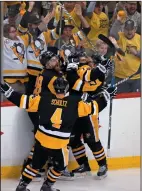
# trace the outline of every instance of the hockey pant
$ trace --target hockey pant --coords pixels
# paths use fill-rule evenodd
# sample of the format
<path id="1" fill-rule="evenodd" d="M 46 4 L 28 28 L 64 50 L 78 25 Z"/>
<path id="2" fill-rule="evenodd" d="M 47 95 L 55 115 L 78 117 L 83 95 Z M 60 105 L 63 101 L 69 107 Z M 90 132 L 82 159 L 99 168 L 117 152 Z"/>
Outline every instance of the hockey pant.
<path id="1" fill-rule="evenodd" d="M 50 183 L 50 184 L 54 184 L 56 181 L 61 175 L 64 170 L 68 164 L 69 156 L 69 152 L 67 148 L 67 147 L 60 149 L 50 149 L 42 147 L 39 142 L 36 142 L 34 151 L 33 155 L 33 159 L 31 164 L 26 166 L 21 176 L 21 181 L 23 181 L 26 183 L 24 184 L 29 184 L 32 180 L 37 175 L 39 171 L 45 164 L 48 158 L 48 157 L 52 157 L 53 161 L 55 161 L 53 167 L 49 169 L 47 173 L 47 177 L 46 181 Z"/>
<path id="2" fill-rule="evenodd" d="M 94 116 L 88 116 L 86 117 L 78 118 L 73 128 L 73 130 L 70 138 L 70 142 L 69 144 L 72 149 L 73 154 L 75 158 L 79 165 L 86 164 L 84 163 L 88 164 L 88 159 L 86 156 L 85 146 L 84 145 L 81 140 L 81 136 L 83 135 L 84 141 L 88 145 L 92 152 L 99 166 L 107 165 L 106 164 L 106 158 L 103 146 L 102 145 L 99 138 L 99 124 L 98 119 Z"/>

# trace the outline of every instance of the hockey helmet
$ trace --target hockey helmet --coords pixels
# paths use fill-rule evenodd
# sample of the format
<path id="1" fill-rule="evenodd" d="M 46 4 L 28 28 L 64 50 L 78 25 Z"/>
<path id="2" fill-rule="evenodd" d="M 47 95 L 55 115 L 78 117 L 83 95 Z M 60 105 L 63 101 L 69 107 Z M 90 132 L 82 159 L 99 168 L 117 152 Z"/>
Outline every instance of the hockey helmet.
<path id="1" fill-rule="evenodd" d="M 56 93 L 59 94 L 66 94 L 69 88 L 69 84 L 67 80 L 66 79 L 62 77 L 59 77 L 54 81 L 53 85 Z"/>
<path id="2" fill-rule="evenodd" d="M 48 51 L 44 52 L 41 56 L 40 54 L 40 58 L 38 59 L 40 59 L 40 63 L 44 66 L 46 65 L 49 60 L 53 57 L 57 57 L 57 55 L 50 51 Z"/>

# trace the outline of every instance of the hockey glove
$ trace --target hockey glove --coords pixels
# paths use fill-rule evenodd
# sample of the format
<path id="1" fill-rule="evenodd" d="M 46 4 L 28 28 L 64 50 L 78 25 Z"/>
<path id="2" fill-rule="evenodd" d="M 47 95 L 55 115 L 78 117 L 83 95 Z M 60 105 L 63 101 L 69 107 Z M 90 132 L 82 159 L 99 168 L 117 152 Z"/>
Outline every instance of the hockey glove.
<path id="1" fill-rule="evenodd" d="M 79 60 L 78 54 L 73 54 L 68 57 L 68 61 L 69 63 L 67 67 L 67 71 L 72 70 L 78 70 Z"/>
<path id="2" fill-rule="evenodd" d="M 3 83 L 5 84 L 0 83 L 0 88 L 2 93 L 8 98 L 9 98 L 14 90 L 13 90 L 11 86 L 10 87 L 8 83 Z"/>
<path id="3" fill-rule="evenodd" d="M 111 87 L 107 88 L 104 88 L 102 92 L 106 100 L 107 101 L 108 101 L 112 98 L 116 96 L 117 92 L 117 87 Z"/>
<path id="4" fill-rule="evenodd" d="M 105 70 L 109 70 L 112 66 L 112 61 L 109 59 L 104 59 L 103 61 L 102 59 L 101 65 L 102 65 L 107 69 Z"/>

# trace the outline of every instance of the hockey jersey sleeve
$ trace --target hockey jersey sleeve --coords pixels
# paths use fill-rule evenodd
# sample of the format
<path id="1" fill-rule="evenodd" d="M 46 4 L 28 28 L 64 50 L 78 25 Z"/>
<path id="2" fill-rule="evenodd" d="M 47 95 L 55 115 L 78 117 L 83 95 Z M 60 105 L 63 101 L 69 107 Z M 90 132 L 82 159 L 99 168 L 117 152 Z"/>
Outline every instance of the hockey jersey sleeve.
<path id="1" fill-rule="evenodd" d="M 79 76 L 83 81 L 88 81 L 86 82 L 92 81 L 96 81 L 97 79 L 102 82 L 104 82 L 105 78 L 105 72 L 104 72 L 101 70 L 99 64 L 97 67 L 92 69 L 87 66 L 86 67 L 84 66 L 79 69 L 78 72 L 77 72 Z"/>
<path id="2" fill-rule="evenodd" d="M 67 74 L 67 80 L 69 81 L 70 87 L 71 88 L 76 91 L 85 92 L 92 91 L 96 91 L 96 89 L 100 86 L 101 86 L 104 81 L 105 77 L 106 76 L 102 75 L 99 77 L 97 79 L 97 76 L 99 76 L 98 71 L 97 69 L 93 70 L 81 70 L 81 71 L 77 73 L 76 71 L 72 70 L 68 71 Z M 87 81 L 85 79 L 85 75 L 89 75 L 94 76 L 90 78 L 95 80 L 91 81 Z M 88 79 L 89 80 L 89 76 Z"/>
<path id="3" fill-rule="evenodd" d="M 48 30 L 44 32 L 43 33 L 45 40 L 46 44 L 48 45 L 49 44 L 54 45 L 54 44 L 58 38 L 59 37 L 57 33 L 56 34 L 56 29 L 52 29 L 54 30 Z"/>
<path id="4" fill-rule="evenodd" d="M 38 94 L 38 96 L 31 95 L 29 96 L 16 92 L 17 91 L 13 91 L 9 97 L 7 99 L 20 108 L 25 109 L 29 112 L 37 112 L 38 110 L 39 103 L 41 98 Z"/>
<path id="5" fill-rule="evenodd" d="M 85 101 L 81 100 L 78 104 L 78 116 L 81 117 L 87 116 L 89 115 L 93 115 L 97 117 L 98 117 L 99 113 L 100 112 L 107 106 L 107 102 L 105 98 L 103 93 L 95 97 L 95 99 L 90 99 Z"/>

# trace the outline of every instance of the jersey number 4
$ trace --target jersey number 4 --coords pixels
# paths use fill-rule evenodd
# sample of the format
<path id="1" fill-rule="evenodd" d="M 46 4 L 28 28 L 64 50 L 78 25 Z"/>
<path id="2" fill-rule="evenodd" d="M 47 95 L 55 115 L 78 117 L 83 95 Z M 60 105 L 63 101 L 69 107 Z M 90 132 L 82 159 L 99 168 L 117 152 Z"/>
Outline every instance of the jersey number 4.
<path id="1" fill-rule="evenodd" d="M 61 118 L 62 114 L 62 108 L 57 108 L 53 114 L 50 120 L 51 120 L 52 124 L 52 126 L 58 129 L 60 129 L 62 122 Z"/>

